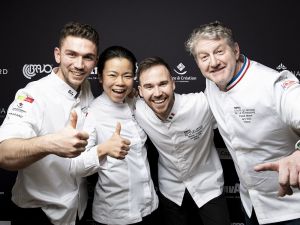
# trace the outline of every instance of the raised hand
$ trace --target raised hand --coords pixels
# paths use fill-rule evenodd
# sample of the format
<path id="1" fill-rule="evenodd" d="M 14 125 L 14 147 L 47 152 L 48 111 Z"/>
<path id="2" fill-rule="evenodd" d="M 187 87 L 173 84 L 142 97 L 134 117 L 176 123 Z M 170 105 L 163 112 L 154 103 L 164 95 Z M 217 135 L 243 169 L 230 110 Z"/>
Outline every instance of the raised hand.
<path id="1" fill-rule="evenodd" d="M 121 124 L 118 122 L 116 126 L 115 132 L 113 134 L 110 139 L 99 145 L 98 146 L 98 153 L 99 157 L 104 155 L 108 155 L 114 158 L 120 159 L 124 159 L 128 153 L 128 152 L 130 148 L 130 144 L 131 142 L 127 139 L 121 137 Z"/>
<path id="2" fill-rule="evenodd" d="M 50 144 L 49 148 L 51 152 L 52 153 L 62 157 L 75 157 L 81 154 L 85 149 L 89 135 L 85 132 L 80 131 L 76 130 L 77 120 L 77 113 L 73 110 L 70 115 L 70 118 L 69 123 L 64 129 L 57 133 L 49 135 L 50 141 L 49 139 Z"/>
<path id="3" fill-rule="evenodd" d="M 300 189 L 300 151 L 295 151 L 294 153 L 289 156 L 283 158 L 279 160 L 274 162 L 270 162 L 256 165 L 254 168 L 256 172 L 263 171 L 275 171 L 279 172 L 279 185 L 278 196 L 282 197 L 286 195 L 292 195 L 293 193 L 291 187 L 298 188 Z"/>

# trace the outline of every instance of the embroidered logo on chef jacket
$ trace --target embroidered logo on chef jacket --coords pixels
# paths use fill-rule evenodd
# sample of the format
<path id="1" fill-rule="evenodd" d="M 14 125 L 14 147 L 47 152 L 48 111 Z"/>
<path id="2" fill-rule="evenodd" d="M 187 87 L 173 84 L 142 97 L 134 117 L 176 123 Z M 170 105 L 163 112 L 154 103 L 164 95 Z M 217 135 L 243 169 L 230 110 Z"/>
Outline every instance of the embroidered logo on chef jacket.
<path id="1" fill-rule="evenodd" d="M 280 85 L 284 88 L 282 89 L 287 89 L 293 85 L 299 82 L 295 81 L 296 80 L 286 80 Z"/>
<path id="2" fill-rule="evenodd" d="M 31 97 L 27 95 L 17 95 L 16 100 L 12 106 L 8 113 L 8 115 L 12 116 L 16 116 L 17 117 L 22 118 L 28 110 L 30 107 L 31 109 L 32 104 L 34 101 L 35 100 Z"/>
<path id="3" fill-rule="evenodd" d="M 250 109 L 252 108 L 243 108 L 236 106 L 238 107 L 234 107 L 234 114 L 238 116 L 244 123 L 251 123 L 252 121 L 252 119 L 255 114 L 255 110 L 254 108 Z"/>
<path id="4" fill-rule="evenodd" d="M 201 126 L 193 130 L 189 130 L 191 129 L 184 131 L 184 135 L 192 140 L 197 140 L 203 132 L 203 127 L 201 124 Z"/>

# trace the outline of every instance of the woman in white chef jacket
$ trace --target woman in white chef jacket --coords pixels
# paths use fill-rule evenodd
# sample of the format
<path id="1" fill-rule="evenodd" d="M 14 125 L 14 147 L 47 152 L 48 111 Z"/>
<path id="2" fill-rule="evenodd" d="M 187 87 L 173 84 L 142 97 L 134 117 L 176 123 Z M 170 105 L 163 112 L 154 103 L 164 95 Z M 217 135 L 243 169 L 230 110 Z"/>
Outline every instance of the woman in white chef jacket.
<path id="1" fill-rule="evenodd" d="M 85 121 L 84 130 L 89 133 L 88 145 L 86 149 L 87 154 L 83 154 L 83 157 L 98 159 L 95 154 L 88 154 L 89 151 L 99 144 L 104 142 L 109 139 L 113 141 L 113 136 L 121 136 L 124 140 L 124 146 L 122 151 L 118 158 L 111 154 L 106 155 L 104 158 L 100 158 L 100 163 L 96 160 L 99 165 L 98 170 L 98 182 L 96 183 L 93 204 L 92 214 L 96 224 L 152 224 L 156 213 L 150 214 L 158 208 L 158 200 L 150 174 L 150 170 L 147 158 L 147 154 L 145 143 L 147 137 L 143 130 L 138 125 L 133 116 L 134 99 L 126 97 L 132 92 L 134 81 L 134 77 L 136 69 L 136 58 L 129 50 L 120 46 L 111 46 L 103 51 L 99 58 L 98 68 L 100 84 L 102 84 L 103 89 L 103 93 L 93 101 L 89 108 L 87 117 Z M 85 159 L 84 162 L 85 171 L 90 173 L 95 167 L 92 160 Z M 80 163 L 77 162 L 77 173 L 80 168 Z M 113 148 L 105 151 L 113 152 Z M 129 144 L 129 148 L 125 146 Z"/>

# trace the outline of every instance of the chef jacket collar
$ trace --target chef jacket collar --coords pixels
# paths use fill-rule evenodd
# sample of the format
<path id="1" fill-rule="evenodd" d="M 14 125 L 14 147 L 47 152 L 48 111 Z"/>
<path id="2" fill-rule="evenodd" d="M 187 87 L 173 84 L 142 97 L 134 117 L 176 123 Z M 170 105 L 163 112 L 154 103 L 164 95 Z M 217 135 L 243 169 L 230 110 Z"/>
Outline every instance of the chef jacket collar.
<path id="1" fill-rule="evenodd" d="M 72 98 L 75 99 L 79 97 L 80 93 L 80 87 L 79 90 L 77 90 L 74 89 L 65 82 L 56 74 L 58 70 L 57 66 L 56 68 L 53 69 L 50 75 L 51 76 L 53 77 L 54 84 L 56 85 L 55 87 L 60 91 L 64 93 L 68 98 Z"/>

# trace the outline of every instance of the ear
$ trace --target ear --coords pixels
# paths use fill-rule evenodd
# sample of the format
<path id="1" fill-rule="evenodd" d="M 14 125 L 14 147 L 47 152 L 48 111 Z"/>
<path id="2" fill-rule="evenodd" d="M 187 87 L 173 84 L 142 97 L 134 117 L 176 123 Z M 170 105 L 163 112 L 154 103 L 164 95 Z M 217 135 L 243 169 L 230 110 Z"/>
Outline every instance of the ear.
<path id="1" fill-rule="evenodd" d="M 101 85 L 103 83 L 103 79 L 102 74 L 98 74 L 99 82 Z"/>
<path id="2" fill-rule="evenodd" d="M 143 97 L 142 88 L 140 85 L 138 87 L 139 94 L 142 98 Z"/>
<path id="3" fill-rule="evenodd" d="M 240 56 L 240 50 L 239 46 L 237 42 L 235 42 L 234 45 L 234 49 L 233 49 L 235 56 L 236 60 L 238 60 Z"/>
<path id="4" fill-rule="evenodd" d="M 172 78 L 172 82 L 173 90 L 174 91 L 176 87 L 175 82 Z"/>
<path id="5" fill-rule="evenodd" d="M 56 63 L 60 64 L 61 60 L 61 53 L 59 48 L 57 47 L 55 47 L 54 51 L 54 55 Z"/>

